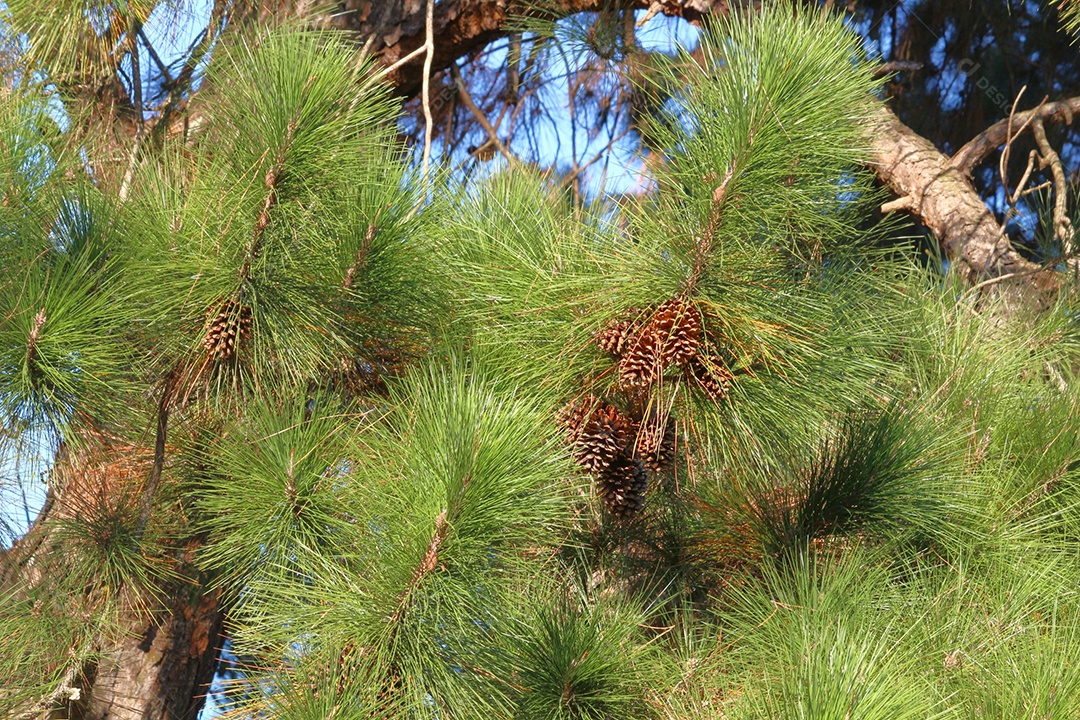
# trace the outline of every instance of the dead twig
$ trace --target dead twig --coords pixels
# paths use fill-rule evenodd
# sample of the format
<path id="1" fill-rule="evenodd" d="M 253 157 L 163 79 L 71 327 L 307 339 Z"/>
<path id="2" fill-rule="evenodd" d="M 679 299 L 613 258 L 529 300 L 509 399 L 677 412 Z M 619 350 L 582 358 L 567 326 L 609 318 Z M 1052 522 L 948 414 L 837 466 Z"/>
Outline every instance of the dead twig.
<path id="1" fill-rule="evenodd" d="M 425 121 L 425 133 L 422 164 L 422 173 L 425 185 L 428 183 L 433 127 L 433 119 L 430 102 L 430 85 L 431 71 L 434 54 L 434 32 L 433 28 L 434 0 L 427 0 L 425 23 L 425 41 L 424 48 L 426 55 L 422 80 L 422 102 Z"/>
<path id="2" fill-rule="evenodd" d="M 1032 110 L 1024 111 L 992 125 L 959 149 L 949 160 L 948 166 L 958 170 L 969 177 L 974 167 L 991 152 L 1002 145 L 1010 135 L 1013 124 L 1019 122 L 1022 130 L 1036 117 L 1046 121 L 1062 121 L 1066 124 L 1071 124 L 1075 113 L 1080 111 L 1080 96 L 1053 102 L 1044 102 Z"/>
<path id="3" fill-rule="evenodd" d="M 452 76 L 458 91 L 459 96 L 462 102 L 487 133 L 490 140 L 511 165 L 515 164 L 516 160 L 500 139 L 495 128 L 487 117 L 476 105 L 467 89 L 456 65 L 451 65 Z"/>
<path id="4" fill-rule="evenodd" d="M 1060 157 L 1051 145 L 1048 140 L 1042 118 L 1036 118 L 1032 124 L 1032 129 L 1040 154 L 1040 169 L 1050 168 L 1052 174 L 1055 194 L 1053 216 L 1054 236 L 1061 243 L 1066 257 L 1071 257 L 1073 253 L 1074 229 L 1068 214 L 1068 181 Z"/>

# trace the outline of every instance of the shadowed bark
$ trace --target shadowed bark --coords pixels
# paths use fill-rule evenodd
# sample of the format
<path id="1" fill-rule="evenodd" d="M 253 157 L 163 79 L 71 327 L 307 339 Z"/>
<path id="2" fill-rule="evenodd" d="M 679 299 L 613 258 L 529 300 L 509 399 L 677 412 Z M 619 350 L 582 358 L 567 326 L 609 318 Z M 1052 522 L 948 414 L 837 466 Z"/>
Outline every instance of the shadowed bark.
<path id="1" fill-rule="evenodd" d="M 507 19 L 526 13 L 559 17 L 579 12 L 609 9 L 614 5 L 622 9 L 643 9 L 680 17 L 697 24 L 709 11 L 728 12 L 729 0 L 625 0 L 613 3 L 609 0 L 462 0 L 442 0 L 434 8 L 434 32 L 436 39 L 432 68 L 433 72 L 446 69 L 459 58 L 481 49 L 494 40 L 507 34 Z M 392 65 L 424 45 L 426 0 L 345 0 L 337 5 L 330 22 L 336 27 L 356 33 L 362 42 L 372 42 L 369 49 L 387 66 Z M 420 92 L 423 69 L 422 53 L 387 76 L 399 96 L 412 97 Z"/>
<path id="2" fill-rule="evenodd" d="M 84 713 L 73 717 L 88 720 L 196 720 L 204 704 L 206 693 L 215 671 L 224 614 L 220 607 L 218 592 L 185 592 L 183 588 L 171 595 L 173 604 L 170 609 L 150 618 L 134 615 L 130 618 L 129 629 L 132 633 L 104 650 L 105 658 L 97 667 Z"/>

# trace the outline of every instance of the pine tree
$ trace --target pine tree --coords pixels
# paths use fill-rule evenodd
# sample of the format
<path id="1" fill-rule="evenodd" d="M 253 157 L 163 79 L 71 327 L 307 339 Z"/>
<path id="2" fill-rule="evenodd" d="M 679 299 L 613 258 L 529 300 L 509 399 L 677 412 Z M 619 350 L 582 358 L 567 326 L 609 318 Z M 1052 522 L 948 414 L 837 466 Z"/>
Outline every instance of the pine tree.
<path id="1" fill-rule="evenodd" d="M 39 87 L 27 82 L 1 98 L 0 396 L 6 458 L 48 457 L 22 474 L 44 471 L 47 499 L 36 521 L 0 555 L 0 709 L 4 717 L 197 717 L 220 654 L 229 666 L 214 702 L 228 717 L 560 719 L 1075 717 L 1080 708 L 1080 636 L 1077 631 L 1080 459 L 1076 312 L 1068 296 L 1039 316 L 1018 316 L 879 240 L 895 226 L 867 221 L 883 199 L 862 164 L 878 85 L 857 37 L 834 18 L 780 1 L 751 18 L 733 16 L 711 27 L 699 61 L 682 54 L 656 70 L 678 87 L 647 131 L 665 152 L 654 192 L 614 209 L 576 204 L 539 172 L 514 166 L 465 186 L 457 175 L 414 171 L 394 132 L 395 108 L 376 72 L 332 33 L 282 28 L 224 36 L 197 95 L 203 125 L 147 147 L 129 176 L 97 177 L 50 116 Z"/>

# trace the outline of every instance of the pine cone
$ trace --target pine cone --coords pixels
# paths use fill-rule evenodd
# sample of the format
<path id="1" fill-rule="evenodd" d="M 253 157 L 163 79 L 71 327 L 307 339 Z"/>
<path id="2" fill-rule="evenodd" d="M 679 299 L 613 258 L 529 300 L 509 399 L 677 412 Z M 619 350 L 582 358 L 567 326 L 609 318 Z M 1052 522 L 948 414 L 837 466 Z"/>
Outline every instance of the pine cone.
<path id="1" fill-rule="evenodd" d="M 648 485 L 647 475 L 644 466 L 638 460 L 621 456 L 598 476 L 598 493 L 608 510 L 618 517 L 622 518 L 630 516 L 640 511 L 643 507 Z"/>
<path id="2" fill-rule="evenodd" d="M 661 341 L 662 361 L 665 367 L 684 364 L 697 355 L 702 333 L 702 318 L 700 312 L 695 305 L 679 298 L 674 298 L 667 301 L 656 311 L 652 323 L 654 331 Z"/>
<path id="3" fill-rule="evenodd" d="M 602 350 L 616 357 L 620 357 L 625 349 L 626 344 L 634 329 L 632 321 L 628 319 L 615 320 L 594 336 L 596 343 Z"/>
<path id="4" fill-rule="evenodd" d="M 227 360 L 235 354 L 239 345 L 249 339 L 252 333 L 252 315 L 251 308 L 232 299 L 228 299 L 221 302 L 215 311 L 207 312 L 207 328 L 203 343 L 204 348 L 217 360 Z"/>
<path id="5" fill-rule="evenodd" d="M 661 363 L 662 352 L 659 347 L 659 341 L 653 332 L 650 324 L 627 340 L 625 351 L 619 362 L 618 367 L 620 378 L 620 384 L 626 387 L 636 387 L 649 385 L 662 374 L 664 368 Z"/>
<path id="6" fill-rule="evenodd" d="M 674 459 L 675 451 L 675 424 L 669 416 L 664 422 L 658 413 L 654 412 L 642 422 L 637 437 L 635 447 L 635 455 L 647 469 L 656 472 L 670 466 Z"/>
<path id="7" fill-rule="evenodd" d="M 600 331 L 594 337 L 597 345 L 606 352 L 618 358 L 625 352 L 632 337 L 641 330 L 643 312 L 640 308 L 634 307 L 623 312 L 620 317 L 612 320 Z"/>
<path id="8" fill-rule="evenodd" d="M 600 473 L 625 453 L 633 432 L 632 423 L 611 404 L 603 404 L 592 415 L 583 427 L 576 445 L 574 456 L 576 461 L 591 473 Z"/>
<path id="9" fill-rule="evenodd" d="M 656 311 L 648 324 L 626 341 L 624 353 L 619 364 L 620 380 L 622 385 L 631 387 L 648 385 L 658 379 L 669 366 L 686 364 L 697 354 L 701 339 L 702 321 L 700 313 L 694 305 L 679 298 L 674 298 L 662 304 Z"/>
<path id="10" fill-rule="evenodd" d="M 733 375 L 724 365 L 720 358 L 713 356 L 697 356 L 692 358 L 687 367 L 687 374 L 702 391 L 714 401 L 718 402 L 729 395 Z"/>
<path id="11" fill-rule="evenodd" d="M 580 401 L 570 403 L 561 410 L 557 417 L 557 422 L 565 433 L 568 440 L 573 443 L 578 442 L 587 421 L 602 404 L 599 398 L 593 394 L 589 394 Z"/>

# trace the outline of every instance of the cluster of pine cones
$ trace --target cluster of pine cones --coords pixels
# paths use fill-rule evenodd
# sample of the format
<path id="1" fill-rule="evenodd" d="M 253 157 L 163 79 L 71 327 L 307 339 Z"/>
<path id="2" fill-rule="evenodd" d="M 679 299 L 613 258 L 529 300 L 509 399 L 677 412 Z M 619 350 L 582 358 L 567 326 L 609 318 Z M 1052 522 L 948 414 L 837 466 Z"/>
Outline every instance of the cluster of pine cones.
<path id="1" fill-rule="evenodd" d="M 714 401 L 721 401 L 730 391 L 732 375 L 722 358 L 709 352 L 703 337 L 703 317 L 696 305 L 682 298 L 672 298 L 650 311 L 635 310 L 612 322 L 594 337 L 598 346 L 613 357 L 618 374 L 618 389 L 630 411 L 624 412 L 614 405 L 591 394 L 564 409 L 560 421 L 572 446 L 576 462 L 596 478 L 599 494 L 606 507 L 617 517 L 627 517 L 642 509 L 648 486 L 647 470 L 657 472 L 671 465 L 675 454 L 675 429 L 672 419 L 655 411 L 645 411 L 649 390 L 671 367 L 677 367 L 687 381 Z"/>
<path id="2" fill-rule="evenodd" d="M 675 430 L 670 418 L 664 420 L 655 412 L 638 419 L 592 394 L 564 409 L 560 421 L 572 446 L 575 461 L 596 478 L 600 497 L 608 509 L 617 517 L 627 517 L 641 510 L 648 487 L 647 469 L 655 472 L 668 467 L 675 458 Z"/>
<path id="3" fill-rule="evenodd" d="M 700 311 L 693 303 L 681 298 L 673 298 L 663 303 L 652 312 L 633 312 L 609 325 L 595 336 L 599 347 L 613 356 L 617 364 L 620 386 L 625 389 L 646 387 L 659 380 L 670 367 L 678 366 L 686 379 L 716 402 L 723 399 L 730 390 L 732 375 L 721 358 L 706 351 L 703 339 L 703 319 Z"/>

